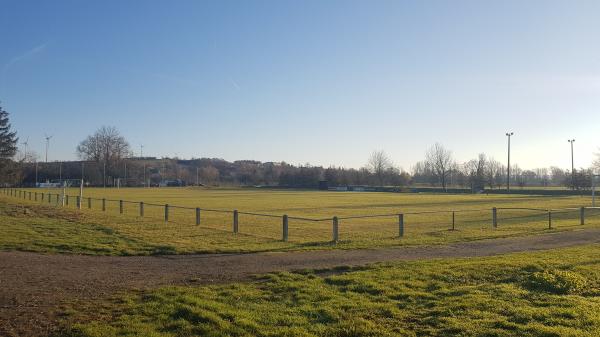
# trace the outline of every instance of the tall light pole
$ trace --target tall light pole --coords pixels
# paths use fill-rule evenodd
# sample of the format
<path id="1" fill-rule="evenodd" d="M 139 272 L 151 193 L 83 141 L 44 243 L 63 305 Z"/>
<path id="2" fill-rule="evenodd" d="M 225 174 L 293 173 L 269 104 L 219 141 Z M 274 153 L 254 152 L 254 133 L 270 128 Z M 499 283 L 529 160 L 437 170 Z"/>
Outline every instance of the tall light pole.
<path id="1" fill-rule="evenodd" d="M 143 176 L 143 186 L 146 187 L 146 164 L 143 158 L 143 152 L 144 144 L 140 145 L 140 160 L 144 161 L 143 162 L 143 171 L 144 169 Z"/>
<path id="2" fill-rule="evenodd" d="M 510 152 L 511 136 L 515 135 L 514 134 L 514 132 L 507 132 L 506 135 L 508 138 L 508 155 L 507 174 L 507 191 L 510 192 L 510 164 Z"/>
<path id="3" fill-rule="evenodd" d="M 592 207 L 595 207 L 596 203 L 595 205 L 596 194 L 595 196 L 596 185 L 595 183 L 596 179 L 594 178 L 600 177 L 600 175 L 596 174 L 592 171 L 592 175 L 591 179 L 592 179 L 591 183 L 592 187 Z"/>
<path id="4" fill-rule="evenodd" d="M 573 148 L 573 144 L 575 141 L 575 139 L 569 139 L 568 142 L 570 143 L 571 151 L 571 165 L 572 163 L 571 172 L 571 179 L 572 189 L 575 189 L 574 178 L 574 161 Z"/>
<path id="5" fill-rule="evenodd" d="M 84 164 L 85 164 L 82 160 L 81 167 L 81 179 L 80 184 L 79 199 L 78 208 L 80 209 L 82 208 L 83 198 L 84 177 Z"/>

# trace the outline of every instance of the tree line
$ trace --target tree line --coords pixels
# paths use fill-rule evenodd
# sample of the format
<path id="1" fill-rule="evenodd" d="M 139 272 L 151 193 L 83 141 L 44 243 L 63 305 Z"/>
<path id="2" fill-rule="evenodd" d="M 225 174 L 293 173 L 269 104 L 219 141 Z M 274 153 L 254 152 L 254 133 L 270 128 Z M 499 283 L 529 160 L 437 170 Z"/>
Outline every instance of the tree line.
<path id="1" fill-rule="evenodd" d="M 231 162 L 218 158 L 181 159 L 177 158 L 143 158 L 135 156 L 128 141 L 115 127 L 102 127 L 79 143 L 76 149 L 80 161 L 42 163 L 38 162 L 34 153 L 18 153 L 16 132 L 12 131 L 8 118 L 8 113 L 0 108 L 0 167 L 3 179 L 2 183 L 32 185 L 36 183 L 64 179 L 83 179 L 87 184 L 95 186 L 156 186 L 169 182 L 179 185 L 240 185 L 253 186 L 258 185 L 303 188 L 317 188 L 325 183 L 329 186 L 432 186 L 446 190 L 450 187 L 477 190 L 504 188 L 508 180 L 514 187 L 541 186 L 566 186 L 576 189 L 588 189 L 591 184 L 592 169 L 579 169 L 572 172 L 556 167 L 523 170 L 517 165 L 511 166 L 510 177 L 506 166 L 483 152 L 472 159 L 461 163 L 454 159 L 453 152 L 436 142 L 424 153 L 424 159 L 413 166 L 410 173 L 394 165 L 390 157 L 383 151 L 373 151 L 362 168 L 324 167 L 307 164 L 295 165 L 283 162 L 262 162 L 251 160 L 240 160 Z M 600 168 L 600 154 L 595 163 Z"/>

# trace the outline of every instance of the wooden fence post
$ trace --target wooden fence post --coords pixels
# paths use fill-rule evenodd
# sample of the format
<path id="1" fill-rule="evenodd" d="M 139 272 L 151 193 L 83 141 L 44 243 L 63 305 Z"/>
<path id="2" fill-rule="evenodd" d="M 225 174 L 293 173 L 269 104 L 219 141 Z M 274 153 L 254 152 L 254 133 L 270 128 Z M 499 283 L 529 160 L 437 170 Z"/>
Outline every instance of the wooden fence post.
<path id="1" fill-rule="evenodd" d="M 398 231 L 399 229 L 398 235 L 399 237 L 403 237 L 404 235 L 404 214 L 399 214 L 398 217 L 398 226 L 399 224 Z"/>
<path id="2" fill-rule="evenodd" d="M 548 229 L 552 229 L 552 214 L 551 210 L 548 210 Z"/>
<path id="3" fill-rule="evenodd" d="M 104 197 L 102 200 L 102 211 L 106 211 L 106 200 Z"/>
<path id="4" fill-rule="evenodd" d="M 140 202 L 139 205 L 139 213 L 140 217 L 144 217 L 144 202 Z"/>
<path id="5" fill-rule="evenodd" d="M 495 206 L 492 210 L 492 212 L 493 228 L 497 228 L 497 209 Z"/>
<path id="6" fill-rule="evenodd" d="M 288 240 L 288 215 L 283 215 L 282 220 L 282 227 L 283 225 L 282 232 L 282 240 L 285 242 L 289 241 Z"/>
<path id="7" fill-rule="evenodd" d="M 455 229 L 455 211 L 453 211 L 452 214 L 452 231 L 456 230 Z"/>
<path id="8" fill-rule="evenodd" d="M 581 207 L 580 210 L 580 225 L 585 225 L 585 207 Z"/>
<path id="9" fill-rule="evenodd" d="M 168 222 L 169 218 L 169 205 L 167 204 L 165 204 L 164 211 L 164 221 L 167 222 Z"/>
<path id="10" fill-rule="evenodd" d="M 333 230 L 333 242 L 336 243 L 338 242 L 339 238 L 339 224 L 338 217 L 336 216 L 334 216 L 332 220 Z"/>
<path id="11" fill-rule="evenodd" d="M 119 200 L 119 210 L 120 214 L 123 214 L 124 212 L 124 207 L 123 200 Z"/>
<path id="12" fill-rule="evenodd" d="M 91 209 L 92 207 L 92 201 L 91 197 L 88 197 L 88 208 Z"/>
<path id="13" fill-rule="evenodd" d="M 195 210 L 196 220 L 196 225 L 200 225 L 201 221 L 201 212 L 200 208 L 197 207 Z"/>
<path id="14" fill-rule="evenodd" d="M 239 231 L 239 221 L 238 210 L 234 210 L 233 213 L 233 233 L 238 233 Z"/>

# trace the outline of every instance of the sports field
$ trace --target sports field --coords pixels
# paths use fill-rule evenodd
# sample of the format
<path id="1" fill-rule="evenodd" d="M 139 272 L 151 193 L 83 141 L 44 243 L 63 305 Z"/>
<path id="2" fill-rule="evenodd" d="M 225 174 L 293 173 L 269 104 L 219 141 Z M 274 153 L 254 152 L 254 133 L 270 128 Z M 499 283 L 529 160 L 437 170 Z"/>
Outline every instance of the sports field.
<path id="1" fill-rule="evenodd" d="M 39 247 L 21 241 L 41 231 L 37 230 L 20 233 L 26 227 L 14 226 L 14 243 L 5 237 L 4 247 L 23 245 L 29 250 L 74 251 L 93 254 L 131 254 L 216 252 L 340 248 L 360 248 L 422 244 L 435 244 L 495 237 L 522 235 L 581 228 L 580 206 L 591 206 L 591 198 L 578 196 L 558 197 L 523 195 L 456 195 L 434 194 L 302 191 L 292 190 L 182 188 L 86 188 L 81 211 L 76 211 L 76 197 L 79 189 L 69 189 L 69 203 L 61 210 L 55 207 L 57 190 L 31 189 L 32 195 L 30 202 L 28 192 L 19 198 L 3 196 L 7 201 L 44 206 L 35 208 L 41 222 L 57 231 L 56 242 Z M 585 227 L 600 226 L 600 209 L 585 209 Z M 288 242 L 283 242 L 283 214 L 288 215 Z M 338 243 L 333 245 L 333 217 L 338 217 Z M 238 210 L 238 234 L 233 234 L 234 210 Z M 493 227 L 492 210 L 497 207 L 497 228 Z M 399 214 L 403 214 L 403 236 L 400 237 Z M 169 204 L 168 221 L 164 222 L 165 204 Z M 200 224 L 196 225 L 196 208 L 200 208 Z M 46 242 L 53 239 L 40 235 L 39 241 Z M 140 212 L 140 202 L 144 202 L 142 218 Z M 70 243 L 68 237 L 73 237 L 77 245 Z M 548 210 L 552 210 L 550 224 Z M 122 199 L 123 213 L 119 212 Z M 48 193 L 54 194 L 48 201 Z"/>
<path id="2" fill-rule="evenodd" d="M 0 283 L 5 284 L 0 311 L 0 334 L 38 336 L 53 330 L 55 336 L 73 337 L 126 336 L 470 336 L 597 336 L 600 329 L 598 318 L 598 245 L 599 209 L 585 208 L 585 224 L 581 224 L 580 207 L 592 204 L 589 197 L 546 197 L 530 195 L 471 195 L 331 192 L 287 190 L 181 188 L 132 189 L 89 189 L 85 189 L 80 211 L 76 206 L 77 189 L 69 190 L 69 204 L 56 206 L 56 190 L 30 189 L 15 195 L 0 194 L 0 247 L 3 263 Z M 264 251 L 258 254 L 163 256 L 173 254 Z M 282 215 L 289 216 L 289 241 L 282 241 Z M 262 276 L 255 282 L 248 282 L 250 275 L 281 270 L 293 271 Z M 333 216 L 338 217 L 339 242 L 332 242 Z M 233 233 L 233 209 L 238 210 L 238 233 Z M 399 236 L 399 213 L 404 215 L 404 236 Z M 351 268 L 379 261 L 397 261 L 385 264 Z M 492 210 L 497 208 L 497 227 L 492 226 Z M 196 225 L 196 207 L 201 209 L 201 223 Z M 408 246 L 404 249 L 351 249 Z M 525 251 L 562 247 L 563 242 L 568 248 L 531 252 Z M 168 221 L 164 220 L 165 204 L 170 204 Z M 499 237 L 512 237 L 482 242 L 465 242 Z M 162 256 L 86 256 L 82 255 L 156 255 Z M 523 253 L 488 257 L 508 251 Z M 140 202 L 144 202 L 144 215 L 140 215 Z M 451 259 L 461 255 L 470 259 Z"/>

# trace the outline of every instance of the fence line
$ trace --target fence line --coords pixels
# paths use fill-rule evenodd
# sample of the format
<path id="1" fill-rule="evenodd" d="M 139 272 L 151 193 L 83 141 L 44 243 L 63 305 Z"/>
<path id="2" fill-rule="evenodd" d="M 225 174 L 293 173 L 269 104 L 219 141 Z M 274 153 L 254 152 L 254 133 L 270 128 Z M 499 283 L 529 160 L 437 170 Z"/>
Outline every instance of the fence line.
<path id="1" fill-rule="evenodd" d="M 568 214 L 577 210 L 580 224 L 584 226 L 586 217 L 598 217 L 600 214 L 586 214 L 588 210 L 600 210 L 600 207 L 576 207 L 554 208 L 502 207 L 495 207 L 491 209 L 455 209 L 424 211 L 401 212 L 392 213 L 320 218 L 298 217 L 293 216 L 248 212 L 233 210 L 215 209 L 152 203 L 119 199 L 98 198 L 74 196 L 65 194 L 31 191 L 9 188 L 3 188 L 3 194 L 20 199 L 58 206 L 68 206 L 72 205 L 78 209 L 91 209 L 100 202 L 102 212 L 107 212 L 107 204 L 113 208 L 117 205 L 119 214 L 133 213 L 140 217 L 152 217 L 152 213 L 156 214 L 156 207 L 165 223 L 174 222 L 173 218 L 182 214 L 176 214 L 176 210 L 193 211 L 193 217 L 191 211 L 189 216 L 195 220 L 195 225 L 199 226 L 207 220 L 204 212 L 226 214 L 230 214 L 231 227 L 230 231 L 234 233 L 240 233 L 240 215 L 274 219 L 280 219 L 281 241 L 288 242 L 290 233 L 289 228 L 290 220 L 310 222 L 314 223 L 325 222 L 331 222 L 332 242 L 338 242 L 340 238 L 340 228 L 343 224 L 343 220 L 354 220 L 380 218 L 392 219 L 397 225 L 397 238 L 405 237 L 406 215 L 412 216 L 442 214 L 448 214 L 451 219 L 451 230 L 456 230 L 456 214 L 483 212 L 491 212 L 491 216 L 485 220 L 468 220 L 468 222 L 489 222 L 492 228 L 496 229 L 500 221 L 509 221 L 519 219 L 538 217 L 547 219 L 548 229 L 553 229 L 553 222 L 558 220 L 557 216 Z M 514 211 L 535 212 L 537 213 L 498 218 L 498 211 Z M 217 229 L 212 227 L 202 226 L 201 228 Z M 125 207 L 133 204 L 133 209 Z"/>

